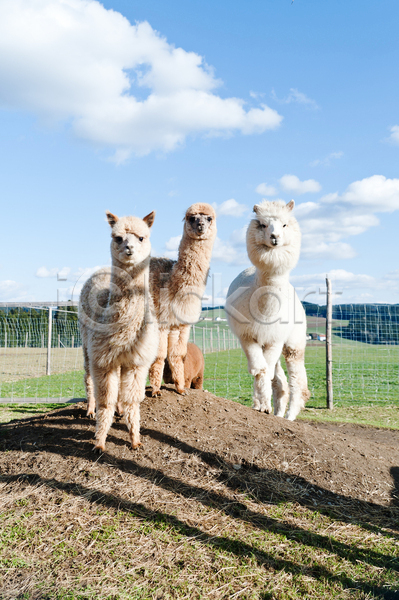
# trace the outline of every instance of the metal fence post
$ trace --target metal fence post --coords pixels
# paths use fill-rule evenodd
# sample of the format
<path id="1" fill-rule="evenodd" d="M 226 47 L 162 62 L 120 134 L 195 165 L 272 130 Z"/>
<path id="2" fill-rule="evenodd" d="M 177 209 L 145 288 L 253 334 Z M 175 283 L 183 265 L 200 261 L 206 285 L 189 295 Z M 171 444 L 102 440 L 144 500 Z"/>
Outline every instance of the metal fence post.
<path id="1" fill-rule="evenodd" d="M 47 309 L 49 310 L 48 319 L 48 332 L 47 353 L 47 359 L 46 370 L 46 374 L 49 375 L 51 374 L 51 351 L 52 329 L 52 306 Z"/>
<path id="2" fill-rule="evenodd" d="M 327 408 L 331 410 L 333 409 L 333 391 L 332 368 L 332 312 L 331 283 L 330 279 L 326 276 L 327 296 L 326 325 L 326 380 L 327 402 Z"/>

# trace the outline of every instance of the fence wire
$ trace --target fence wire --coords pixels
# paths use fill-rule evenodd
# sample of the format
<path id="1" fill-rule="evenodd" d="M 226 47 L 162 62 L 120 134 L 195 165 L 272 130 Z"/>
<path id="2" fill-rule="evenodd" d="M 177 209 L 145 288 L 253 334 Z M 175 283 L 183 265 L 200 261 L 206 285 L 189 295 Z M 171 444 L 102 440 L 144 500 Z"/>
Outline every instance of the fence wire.
<path id="1" fill-rule="evenodd" d="M 0 308 L 0 399 L 15 399 L 49 400 L 84 397 L 82 349 L 76 307 L 51 308 L 51 345 L 48 338 L 49 326 L 49 308 L 4 307 Z M 399 305 L 337 305 L 333 307 L 332 341 L 334 402 L 365 402 L 370 401 L 399 402 Z M 247 361 L 238 341 L 229 328 L 222 309 L 204 311 L 200 322 L 191 328 L 190 340 L 200 347 L 205 357 L 205 369 L 204 388 L 220 396 L 251 404 L 253 379 L 247 372 Z M 310 405 L 325 406 L 326 400 L 325 367 L 325 307 L 307 306 L 307 331 L 306 366 L 311 394 Z M 47 375 L 49 361 L 51 374 Z"/>

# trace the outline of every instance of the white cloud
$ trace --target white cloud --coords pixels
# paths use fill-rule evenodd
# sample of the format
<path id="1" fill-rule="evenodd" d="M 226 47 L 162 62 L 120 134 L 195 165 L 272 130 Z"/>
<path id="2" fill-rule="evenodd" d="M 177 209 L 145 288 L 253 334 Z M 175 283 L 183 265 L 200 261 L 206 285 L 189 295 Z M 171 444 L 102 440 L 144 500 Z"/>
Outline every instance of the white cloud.
<path id="1" fill-rule="evenodd" d="M 80 267 L 69 276 L 68 279 L 70 281 L 79 281 L 80 283 L 84 283 L 91 275 L 100 269 L 105 265 L 101 266 L 98 265 L 94 267 Z"/>
<path id="2" fill-rule="evenodd" d="M 326 157 L 322 159 L 317 159 L 313 161 L 310 162 L 310 166 L 313 167 L 321 165 L 324 166 L 330 166 L 332 161 L 335 160 L 341 159 L 344 153 L 341 151 L 338 152 L 333 152 L 331 153 Z"/>
<path id="3" fill-rule="evenodd" d="M 288 192 L 292 192 L 298 195 L 311 192 L 319 192 L 321 189 L 321 185 L 317 181 L 313 179 L 309 179 L 304 181 L 300 181 L 298 177 L 290 174 L 286 174 L 279 180 L 282 189 Z"/>
<path id="4" fill-rule="evenodd" d="M 246 225 L 239 229 L 232 232 L 230 236 L 230 241 L 233 245 L 238 247 L 242 246 L 246 246 L 246 236 L 248 225 L 247 223 Z"/>
<path id="5" fill-rule="evenodd" d="M 240 217 L 244 214 L 249 210 L 247 206 L 243 204 L 239 204 L 235 199 L 230 199 L 223 202 L 222 204 L 218 205 L 214 202 L 213 206 L 217 212 L 217 216 L 227 216 Z"/>
<path id="6" fill-rule="evenodd" d="M 399 209 L 399 179 L 388 179 L 381 175 L 375 175 L 359 181 L 356 181 L 349 185 L 345 192 L 341 196 L 337 193 L 327 195 L 322 198 L 322 202 L 327 203 L 340 204 L 344 206 L 350 206 L 376 212 L 392 212 Z"/>
<path id="7" fill-rule="evenodd" d="M 36 277 L 41 278 L 50 278 L 57 277 L 57 274 L 61 278 L 67 278 L 71 270 L 69 267 L 64 267 L 61 269 L 57 268 L 53 268 L 49 269 L 43 265 L 42 267 L 38 268 L 35 274 Z"/>
<path id="8" fill-rule="evenodd" d="M 26 286 L 17 282 L 13 280 L 5 280 L 0 282 L 0 302 L 27 302 L 33 299 L 28 295 Z"/>
<path id="9" fill-rule="evenodd" d="M 399 144 L 399 126 L 397 125 L 390 127 L 391 134 L 389 140 L 396 144 Z"/>
<path id="10" fill-rule="evenodd" d="M 333 303 L 367 302 L 376 303 L 395 302 L 399 291 L 399 281 L 390 273 L 378 278 L 365 274 L 357 274 L 341 269 L 333 269 L 327 273 L 331 281 L 333 294 Z M 295 275 L 290 278 L 298 293 L 300 298 L 310 302 L 316 302 L 325 304 L 326 300 L 325 293 L 325 284 L 326 272 L 320 273 L 301 275 Z"/>
<path id="11" fill-rule="evenodd" d="M 301 250 L 301 258 L 315 260 L 330 259 L 337 260 L 354 258 L 356 254 L 355 250 L 348 243 L 340 242 L 325 242 L 323 234 L 320 234 L 316 236 L 303 235 L 303 238 Z"/>
<path id="12" fill-rule="evenodd" d="M 212 256 L 212 260 L 218 261 L 229 264 L 234 264 L 238 265 L 242 264 L 249 263 L 249 261 L 246 250 L 242 250 L 236 247 L 238 245 L 230 240 L 224 241 L 217 237 L 214 246 Z"/>
<path id="13" fill-rule="evenodd" d="M 261 195 L 266 196 L 274 196 L 278 193 L 277 192 L 276 188 L 272 186 L 265 183 L 261 183 L 256 187 L 255 192 Z"/>
<path id="14" fill-rule="evenodd" d="M 0 104 L 3 108 L 20 109 L 34 112 L 45 122 L 63 121 L 71 127 L 75 135 L 99 146 L 114 148 L 116 161 L 123 162 L 130 154 L 145 155 L 154 150 L 171 151 L 184 142 L 189 134 L 208 134 L 219 135 L 234 132 L 250 135 L 278 127 L 283 117 L 264 104 L 246 110 L 244 101 L 236 97 L 223 98 L 213 92 L 221 83 L 200 55 L 173 46 L 146 22 L 133 25 L 118 12 L 106 9 L 96 0 L 3 0 L 0 4 Z"/>
<path id="15" fill-rule="evenodd" d="M 288 96 L 282 99 L 278 99 L 278 98 L 274 90 L 272 90 L 272 98 L 278 102 L 285 104 L 297 103 L 302 104 L 314 110 L 319 110 L 319 107 L 317 103 L 306 95 L 295 88 L 290 88 L 290 92 L 289 92 Z"/>
<path id="16" fill-rule="evenodd" d="M 177 260 L 178 254 L 178 250 L 180 242 L 182 238 L 182 234 L 177 236 L 171 237 L 165 244 L 166 251 L 164 251 L 163 256 L 164 256 L 173 260 Z"/>
<path id="17" fill-rule="evenodd" d="M 35 276 L 41 278 L 56 277 L 58 270 L 58 268 L 48 269 L 44 266 L 38 268 L 35 274 Z"/>
<path id="18" fill-rule="evenodd" d="M 361 234 L 379 225 L 380 221 L 375 213 L 382 212 L 392 212 L 399 209 L 399 179 L 388 179 L 380 175 L 376 175 L 351 183 L 341 195 L 337 192 L 323 196 L 319 202 L 308 202 L 296 205 L 295 214 L 300 224 L 302 232 L 302 256 L 309 259 L 329 258 L 334 259 L 351 258 L 356 255 L 354 249 L 343 239 Z"/>

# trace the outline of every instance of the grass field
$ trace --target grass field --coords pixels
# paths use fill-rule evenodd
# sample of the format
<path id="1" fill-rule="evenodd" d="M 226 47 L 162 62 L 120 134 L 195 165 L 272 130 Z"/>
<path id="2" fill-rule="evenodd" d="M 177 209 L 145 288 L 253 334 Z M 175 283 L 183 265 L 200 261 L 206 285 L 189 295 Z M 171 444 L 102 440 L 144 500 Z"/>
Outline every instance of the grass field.
<path id="1" fill-rule="evenodd" d="M 306 365 L 311 396 L 305 411 L 300 414 L 302 418 L 350 421 L 396 428 L 398 422 L 399 394 L 399 347 L 376 347 L 365 344 L 355 344 L 346 341 L 333 345 L 334 364 L 333 369 L 335 410 L 333 414 L 326 410 L 325 372 L 325 345 L 319 342 L 311 342 L 306 348 Z M 249 406 L 252 404 L 252 394 L 253 380 L 247 370 L 246 358 L 240 348 L 218 352 L 208 353 L 204 356 L 206 364 L 204 386 L 209 391 Z M 85 394 L 82 370 L 73 370 L 48 376 L 30 377 L 0 383 L 0 398 L 84 398 Z M 25 359 L 25 349 L 21 350 L 20 361 Z M 77 350 L 70 351 L 75 353 L 74 363 L 79 365 L 76 355 Z M 363 407 L 361 411 L 357 410 L 359 406 Z"/>

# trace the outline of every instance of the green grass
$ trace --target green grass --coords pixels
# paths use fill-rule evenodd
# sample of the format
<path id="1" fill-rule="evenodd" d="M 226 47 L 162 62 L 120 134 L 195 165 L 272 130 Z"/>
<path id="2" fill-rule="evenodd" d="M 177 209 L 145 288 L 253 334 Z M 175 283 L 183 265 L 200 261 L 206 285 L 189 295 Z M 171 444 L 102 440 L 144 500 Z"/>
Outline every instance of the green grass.
<path id="1" fill-rule="evenodd" d="M 306 366 L 311 397 L 305 410 L 300 416 L 314 419 L 339 420 L 372 424 L 376 426 L 398 427 L 395 412 L 399 405 L 399 347 L 395 346 L 384 347 L 352 342 L 333 337 L 333 356 L 334 412 L 323 410 L 326 406 L 325 361 L 325 345 L 314 341 L 308 345 L 306 351 Z M 248 374 L 246 358 L 241 349 L 206 353 L 204 388 L 220 396 L 251 406 L 252 398 L 253 378 Z M 85 398 L 83 371 L 72 371 L 61 374 L 24 379 L 14 382 L 1 383 L 0 397 L 47 398 Z M 390 416 L 378 418 L 378 413 L 384 405 L 393 406 Z M 354 409 L 360 406 L 369 407 L 360 412 Z M 222 323 L 221 330 L 226 326 Z"/>
<path id="2" fill-rule="evenodd" d="M 83 377 L 83 371 L 67 371 L 67 372 L 48 376 L 34 377 L 11 382 L 2 382 L 0 385 L 0 398 L 6 398 L 12 397 L 21 398 L 62 398 L 85 397 L 85 391 Z"/>
<path id="3" fill-rule="evenodd" d="M 399 403 L 399 347 L 389 347 L 389 354 L 365 344 L 355 352 L 352 347 L 333 347 L 335 362 L 333 366 L 334 398 L 337 403 L 367 403 L 374 402 Z M 225 352 L 206 354 L 205 380 L 204 387 L 218 395 L 233 399 L 247 405 L 251 405 L 253 379 L 247 371 L 247 361 L 241 350 L 231 350 Z M 311 397 L 307 406 L 313 408 L 326 407 L 325 360 L 325 346 L 316 344 L 307 346 L 305 359 Z"/>

